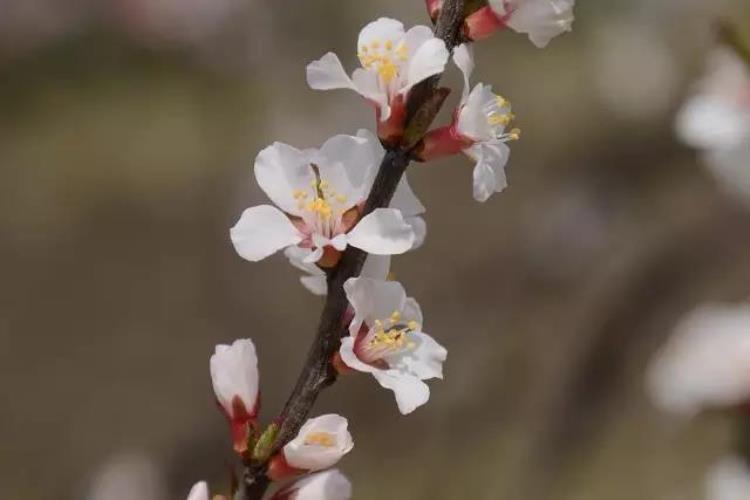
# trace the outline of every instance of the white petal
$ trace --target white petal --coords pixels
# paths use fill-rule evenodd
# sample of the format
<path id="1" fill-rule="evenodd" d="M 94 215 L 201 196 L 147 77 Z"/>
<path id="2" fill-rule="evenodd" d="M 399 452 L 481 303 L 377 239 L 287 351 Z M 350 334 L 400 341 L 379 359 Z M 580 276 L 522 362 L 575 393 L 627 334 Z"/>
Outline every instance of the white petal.
<path id="1" fill-rule="evenodd" d="M 415 235 L 413 230 L 405 221 L 402 215 L 398 210 L 381 208 L 375 210 L 360 220 L 352 230 L 347 235 L 348 243 L 369 253 L 380 255 L 390 255 L 404 253 L 411 248 L 415 240 Z"/>
<path id="2" fill-rule="evenodd" d="M 286 215 L 275 207 L 268 205 L 262 205 L 246 209 L 242 214 L 235 226 L 231 228 L 230 233 L 231 240 L 238 254 L 243 258 L 250 261 L 259 261 L 288 246 L 297 244 L 304 239 Z"/>
<path id="3" fill-rule="evenodd" d="M 338 470 L 334 469 L 309 475 L 286 487 L 281 490 L 274 495 L 270 500 L 350 500 L 352 495 L 352 487 L 350 481 L 342 474 Z"/>
<path id="4" fill-rule="evenodd" d="M 395 44 L 404 37 L 404 28 L 401 22 L 397 20 L 388 18 L 380 18 L 365 26 L 360 32 L 357 46 L 359 51 L 366 46 L 370 46 L 373 42 L 382 46 L 386 41 L 390 41 Z"/>
<path id="5" fill-rule="evenodd" d="M 421 217 L 415 216 L 417 217 L 409 217 L 405 219 L 406 221 L 411 227 L 415 235 L 415 239 L 411 250 L 416 250 L 422 246 L 426 238 L 427 230 L 427 226 L 425 220 Z"/>
<path id="6" fill-rule="evenodd" d="M 289 465 L 297 469 L 317 471 L 331 467 L 353 448 L 353 441 L 348 429 L 348 423 L 345 418 L 335 414 L 329 414 L 310 419 L 304 424 L 295 438 L 284 446 L 283 450 L 285 459 Z M 333 442 L 329 444 L 322 444 L 311 441 L 317 435 L 324 434 Z"/>
<path id="7" fill-rule="evenodd" d="M 453 60 L 462 73 L 464 81 L 464 84 L 461 103 L 465 103 L 470 91 L 470 78 L 475 67 L 472 46 L 472 44 L 464 43 L 454 49 Z"/>
<path id="8" fill-rule="evenodd" d="M 746 141 L 750 141 L 750 111 L 744 110 L 737 104 L 722 96 L 704 95 L 699 95 L 688 100 L 678 114 L 676 122 L 677 132 L 683 142 L 694 147 L 706 149 L 724 147 L 729 148 L 738 146 Z"/>
<path id="9" fill-rule="evenodd" d="M 408 92 L 414 85 L 432 76 L 443 72 L 449 57 L 449 53 L 443 41 L 439 39 L 435 38 L 423 44 L 410 59 L 408 70 L 406 87 L 400 91 L 403 93 Z"/>
<path id="10" fill-rule="evenodd" d="M 514 2 L 517 6 L 506 21 L 507 26 L 515 31 L 528 34 L 531 41 L 539 48 L 545 47 L 551 39 L 563 33 L 571 30 L 574 19 L 573 10 L 575 0 L 522 0 Z"/>
<path id="11" fill-rule="evenodd" d="M 312 264 L 318 262 L 323 255 L 324 251 L 325 242 L 323 243 L 318 242 L 318 246 L 306 256 L 303 260 L 303 264 Z M 316 239 L 316 235 L 314 233 L 313 238 Z"/>
<path id="12" fill-rule="evenodd" d="M 325 276 L 300 276 L 300 281 L 305 288 L 309 291 L 315 295 L 321 296 L 325 296 L 327 293 L 327 282 Z"/>
<path id="13" fill-rule="evenodd" d="M 375 175 L 385 153 L 378 140 L 373 136 L 359 136 L 339 135 L 331 138 L 324 143 L 315 159 L 315 163 L 319 169 L 321 180 L 326 180 L 337 195 L 343 196 L 345 200 L 339 207 L 344 211 L 364 201 L 370 192 Z M 372 141 L 376 141 L 377 147 L 373 145 Z"/>
<path id="14" fill-rule="evenodd" d="M 187 500 L 209 500 L 209 495 L 208 486 L 206 482 L 202 481 L 195 484 L 191 489 L 187 497 Z"/>
<path id="15" fill-rule="evenodd" d="M 298 202 L 294 197 L 295 191 L 303 191 L 312 194 L 311 183 L 316 179 L 310 164 L 310 156 L 309 151 L 301 151 L 287 144 L 277 142 L 261 150 L 256 159 L 254 169 L 256 179 L 259 185 L 274 203 L 285 212 L 295 215 L 299 214 Z"/>
<path id="16" fill-rule="evenodd" d="M 707 475 L 706 482 L 706 500 L 743 500 L 747 499 L 750 488 L 750 468 L 744 458 L 737 456 L 727 456 L 711 467 Z"/>
<path id="17" fill-rule="evenodd" d="M 372 69 L 367 69 L 359 68 L 353 72 L 352 78 L 355 89 L 361 96 L 375 104 L 381 111 L 381 121 L 387 120 L 390 115 L 389 96 L 387 88 L 382 85 L 380 80 L 379 73 Z"/>
<path id="18" fill-rule="evenodd" d="M 210 359 L 210 370 L 213 388 L 217 399 L 228 415 L 233 416 L 232 400 L 238 396 L 244 404 L 247 411 L 252 413 L 256 408 L 259 384 L 258 362 L 254 344 L 250 339 L 241 339 L 236 341 L 231 345 L 217 345 L 214 353 Z"/>
<path id="19" fill-rule="evenodd" d="M 383 256 L 369 254 L 366 259 L 360 274 L 360 277 L 365 277 L 385 281 L 390 273 L 391 257 L 387 255 Z"/>
<path id="20" fill-rule="evenodd" d="M 288 258 L 291 264 L 298 269 L 315 276 L 325 276 L 325 273 L 316 265 L 304 261 L 312 252 L 312 250 L 308 248 L 303 248 L 296 246 L 286 247 L 283 254 Z"/>
<path id="21" fill-rule="evenodd" d="M 509 148 L 504 144 L 490 145 L 480 144 L 471 147 L 469 155 L 477 160 L 473 173 L 473 194 L 475 199 L 480 202 L 486 202 L 493 193 L 503 191 L 507 186 L 507 180 L 505 175 L 504 168 L 507 163 L 509 156 Z"/>
<path id="22" fill-rule="evenodd" d="M 382 387 L 393 390 L 399 410 L 404 415 L 411 413 L 418 407 L 426 403 L 429 399 L 430 391 L 428 386 L 416 377 L 398 372 L 394 370 L 373 372 L 373 375 Z"/>
<path id="23" fill-rule="evenodd" d="M 395 281 L 384 281 L 363 277 L 358 278 L 351 278 L 345 282 L 344 287 L 348 300 L 354 309 L 356 319 L 364 319 L 371 327 L 375 320 L 388 318 L 395 311 L 403 311 L 407 298 L 403 286 Z M 352 331 L 352 335 L 356 335 L 357 331 Z"/>
<path id="24" fill-rule="evenodd" d="M 404 175 L 399 183 L 389 206 L 399 210 L 406 217 L 416 216 L 423 213 L 427 210 L 414 193 L 409 184 L 406 175 Z"/>
<path id="25" fill-rule="evenodd" d="M 309 86 L 313 89 L 319 90 L 346 89 L 356 90 L 355 86 L 352 80 L 345 71 L 339 58 L 335 53 L 329 52 L 318 60 L 314 61 L 307 66 L 307 81 Z"/>
<path id="26" fill-rule="evenodd" d="M 425 380 L 435 378 L 443 379 L 443 364 L 447 358 L 447 350 L 430 336 L 424 333 L 420 332 L 412 335 L 417 339 L 417 347 L 407 356 L 402 357 L 403 368 L 420 379 Z M 393 368 L 402 368 L 398 365 Z"/>
<path id="27" fill-rule="evenodd" d="M 458 118 L 457 129 L 460 135 L 474 141 L 486 141 L 491 140 L 494 136 L 485 110 L 489 101 L 496 99 L 491 86 L 478 83 L 472 90 L 468 96 L 465 103 L 460 109 Z"/>

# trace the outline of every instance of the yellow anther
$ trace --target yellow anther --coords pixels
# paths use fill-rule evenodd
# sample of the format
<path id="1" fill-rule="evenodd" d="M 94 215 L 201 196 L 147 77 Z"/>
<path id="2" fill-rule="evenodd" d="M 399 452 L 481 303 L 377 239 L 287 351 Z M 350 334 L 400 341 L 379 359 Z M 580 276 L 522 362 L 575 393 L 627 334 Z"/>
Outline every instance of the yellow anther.
<path id="1" fill-rule="evenodd" d="M 507 126 L 512 120 L 512 116 L 509 114 L 503 114 L 491 113 L 487 119 L 489 124 L 494 126 L 498 125 Z"/>
<path id="2" fill-rule="evenodd" d="M 410 330 L 415 331 L 419 329 L 419 324 L 415 321 L 410 321 L 406 324 L 409 329 Z"/>
<path id="3" fill-rule="evenodd" d="M 374 40 L 370 43 L 370 47 L 373 49 L 378 49 L 380 46 L 380 44 L 379 40 Z"/>
<path id="4" fill-rule="evenodd" d="M 390 319 L 390 320 L 392 323 L 396 323 L 400 321 L 401 317 L 401 313 L 399 311 L 395 311 L 391 314 Z"/>
<path id="5" fill-rule="evenodd" d="M 521 135 L 521 129 L 517 128 L 515 128 L 510 131 L 509 136 L 511 140 L 519 140 Z"/>
<path id="6" fill-rule="evenodd" d="M 404 61 L 408 59 L 408 49 L 403 41 L 401 41 L 397 46 L 395 50 L 396 55 L 397 55 L 400 60 Z"/>
<path id="7" fill-rule="evenodd" d="M 377 330 L 378 329 L 382 330 L 383 324 L 381 320 L 376 320 L 375 319 L 374 324 Z"/>
<path id="8" fill-rule="evenodd" d="M 293 197 L 298 200 L 303 199 L 305 199 L 307 197 L 307 193 L 305 191 L 298 189 L 293 191 Z"/>
<path id="9" fill-rule="evenodd" d="M 501 96 L 497 95 L 495 98 L 495 101 L 498 107 L 504 107 L 508 105 L 510 105 L 510 103 L 508 100 Z"/>
<path id="10" fill-rule="evenodd" d="M 393 42 L 390 40 L 386 40 L 384 45 L 385 49 L 390 50 L 392 50 L 393 46 Z"/>
<path id="11" fill-rule="evenodd" d="M 335 438 L 332 434 L 325 432 L 313 432 L 306 435 L 304 440 L 304 444 L 309 445 L 313 445 L 325 447 L 329 448 L 335 446 L 336 442 Z"/>

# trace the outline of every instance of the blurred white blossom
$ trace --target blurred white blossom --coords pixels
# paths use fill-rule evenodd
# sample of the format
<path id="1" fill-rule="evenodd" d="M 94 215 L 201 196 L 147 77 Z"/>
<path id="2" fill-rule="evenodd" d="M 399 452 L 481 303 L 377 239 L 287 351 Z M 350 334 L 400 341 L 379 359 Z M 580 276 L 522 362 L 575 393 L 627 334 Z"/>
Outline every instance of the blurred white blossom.
<path id="1" fill-rule="evenodd" d="M 88 500 L 162 500 L 167 497 L 163 474 L 159 467 L 147 456 L 137 453 L 124 453 L 113 456 L 97 471 L 90 485 L 86 498 Z"/>
<path id="2" fill-rule="evenodd" d="M 678 135 L 685 143 L 702 151 L 705 162 L 727 193 L 745 202 L 750 203 L 750 70 L 745 62 L 735 53 L 727 49 L 716 49 L 710 56 L 706 73 L 697 86 L 694 95 L 687 100 L 677 117 L 676 126 Z"/>
<path id="3" fill-rule="evenodd" d="M 704 409 L 732 407 L 747 402 L 750 398 L 750 305 L 717 305 L 704 305 L 691 313 L 678 324 L 672 336 L 651 362 L 647 380 L 649 392 L 656 405 L 665 411 L 690 416 Z"/>
<path id="4" fill-rule="evenodd" d="M 729 456 L 722 459 L 711 468 L 706 479 L 706 500 L 747 500 L 750 496 L 750 468 L 747 463 L 743 458 L 736 456 Z"/>
<path id="5" fill-rule="evenodd" d="M 283 455 L 288 465 L 296 469 L 311 471 L 318 471 L 331 467 L 353 448 L 353 442 L 352 437 L 348 430 L 348 419 L 335 414 L 327 414 L 308 420 L 302 427 L 295 438 L 285 445 L 283 449 Z"/>
<path id="6" fill-rule="evenodd" d="M 352 495 L 352 487 L 350 481 L 339 471 L 335 469 L 309 475 L 278 491 L 270 500 L 349 500 Z"/>

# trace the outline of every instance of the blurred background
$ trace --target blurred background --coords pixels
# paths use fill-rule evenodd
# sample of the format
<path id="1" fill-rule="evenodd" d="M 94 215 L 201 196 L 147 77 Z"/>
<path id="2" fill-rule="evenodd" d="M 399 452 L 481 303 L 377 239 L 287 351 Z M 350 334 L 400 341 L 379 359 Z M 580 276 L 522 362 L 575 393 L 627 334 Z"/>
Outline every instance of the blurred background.
<path id="1" fill-rule="evenodd" d="M 407 25 L 428 22 L 422 1 L 166 0 L 0 0 L 0 394 L 0 498 L 33 500 L 88 499 L 107 473 L 144 489 L 130 498 L 184 498 L 192 482 L 207 478 L 216 492 L 226 491 L 232 456 L 225 420 L 214 405 L 207 362 L 215 344 L 251 335 L 259 349 L 264 419 L 276 415 L 292 386 L 314 331 L 322 302 L 299 286 L 297 273 L 281 255 L 257 265 L 240 260 L 229 243 L 228 230 L 244 208 L 265 201 L 250 172 L 255 153 L 275 139 L 303 147 L 317 146 L 331 135 L 373 125 L 372 111 L 352 93 L 316 93 L 305 86 L 304 65 L 332 49 L 353 69 L 357 33 L 364 24 L 381 15 L 401 18 Z M 683 314 L 705 300 L 735 301 L 750 295 L 750 211 L 724 196 L 696 153 L 676 142 L 672 117 L 702 70 L 715 19 L 722 17 L 750 33 L 750 8 L 745 1 L 650 0 L 578 1 L 574 30 L 539 51 L 523 36 L 504 32 L 477 47 L 477 77 L 512 100 L 524 138 L 513 146 L 508 190 L 482 206 L 471 199 L 471 163 L 459 157 L 409 171 L 411 183 L 427 207 L 428 239 L 421 251 L 395 259 L 393 271 L 423 306 L 428 331 L 450 350 L 444 382 L 433 383 L 431 403 L 407 418 L 399 415 L 391 396 L 368 377 L 352 375 L 325 392 L 315 412 L 336 411 L 349 417 L 357 449 L 340 464 L 354 484 L 354 499 L 702 499 L 704 469 L 725 451 L 732 437 L 729 422 L 715 415 L 679 422 L 654 410 L 644 392 L 644 366 Z M 459 88 L 460 77 L 452 69 L 446 80 Z"/>

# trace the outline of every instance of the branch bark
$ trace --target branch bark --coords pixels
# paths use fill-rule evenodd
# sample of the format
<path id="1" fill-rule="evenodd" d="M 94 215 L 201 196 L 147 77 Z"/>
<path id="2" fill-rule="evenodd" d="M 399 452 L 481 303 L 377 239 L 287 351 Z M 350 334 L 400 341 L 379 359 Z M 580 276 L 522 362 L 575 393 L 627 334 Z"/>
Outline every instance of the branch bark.
<path id="1" fill-rule="evenodd" d="M 274 445 L 272 455 L 279 451 L 287 442 L 294 438 L 306 420 L 321 390 L 335 382 L 337 375 L 331 364 L 332 359 L 339 347 L 342 336 L 346 334 L 346 325 L 342 321 L 348 305 L 343 286 L 348 279 L 359 275 L 366 257 L 364 252 L 349 245 L 338 264 L 327 275 L 328 292 L 315 338 L 310 349 L 304 366 L 294 388 L 277 420 L 280 430 Z M 363 211 L 362 218 L 376 209 L 388 206 L 403 175 L 411 160 L 413 144 L 387 149 Z M 443 40 L 450 51 L 462 41 L 461 29 L 463 21 L 464 0 L 446 0 L 435 28 L 436 35 Z M 407 111 L 406 127 L 407 131 L 417 115 L 424 116 L 424 106 L 438 106 L 433 112 L 427 112 L 428 116 L 434 117 L 445 99 L 434 99 L 440 78 L 439 74 L 416 86 L 410 93 Z M 243 486 L 238 497 L 247 500 L 261 500 L 270 483 L 266 475 L 267 463 L 257 464 L 246 464 Z M 424 135 L 432 119 L 420 124 L 417 134 Z"/>

